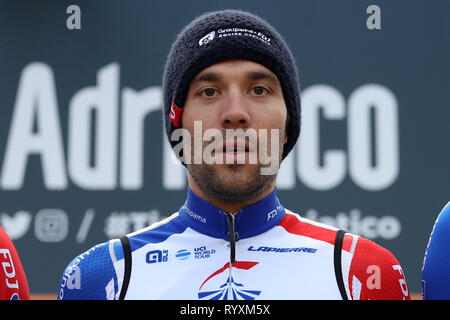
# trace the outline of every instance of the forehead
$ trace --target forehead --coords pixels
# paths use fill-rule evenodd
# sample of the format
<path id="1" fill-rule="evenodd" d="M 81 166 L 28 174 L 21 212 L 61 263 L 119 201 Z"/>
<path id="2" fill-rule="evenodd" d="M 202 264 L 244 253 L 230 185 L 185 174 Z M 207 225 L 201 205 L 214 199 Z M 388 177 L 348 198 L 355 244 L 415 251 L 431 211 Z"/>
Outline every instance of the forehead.
<path id="1" fill-rule="evenodd" d="M 267 80 L 272 82 L 277 85 L 279 85 L 278 77 L 268 68 L 258 63 L 252 61 L 235 59 L 216 63 L 204 69 L 193 78 L 192 83 L 201 82 L 213 82 L 228 79 L 237 79 L 235 78 L 254 80 Z"/>

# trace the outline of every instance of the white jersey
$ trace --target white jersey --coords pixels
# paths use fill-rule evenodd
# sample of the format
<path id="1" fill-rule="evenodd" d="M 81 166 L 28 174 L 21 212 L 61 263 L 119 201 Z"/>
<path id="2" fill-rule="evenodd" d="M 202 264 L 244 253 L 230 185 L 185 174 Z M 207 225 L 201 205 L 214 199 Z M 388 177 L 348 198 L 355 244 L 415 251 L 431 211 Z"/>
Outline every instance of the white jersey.
<path id="1" fill-rule="evenodd" d="M 283 207 L 274 192 L 264 199 L 232 215 L 225 213 L 199 197 L 189 190 L 186 202 L 178 211 L 166 219 L 149 227 L 130 234 L 120 240 L 112 240 L 95 247 L 73 260 L 63 274 L 59 294 L 59 299 L 181 299 L 185 300 L 202 299 L 343 299 L 377 298 L 392 299 L 410 298 L 406 287 L 402 288 L 397 279 L 404 279 L 400 266 L 400 272 L 391 266 L 399 265 L 390 252 L 368 240 L 349 234 L 343 237 L 338 251 L 335 250 L 337 229 L 305 219 Z M 391 275 L 397 275 L 394 286 L 389 280 L 381 291 L 368 292 L 366 283 L 369 276 L 361 271 L 374 261 Z"/>

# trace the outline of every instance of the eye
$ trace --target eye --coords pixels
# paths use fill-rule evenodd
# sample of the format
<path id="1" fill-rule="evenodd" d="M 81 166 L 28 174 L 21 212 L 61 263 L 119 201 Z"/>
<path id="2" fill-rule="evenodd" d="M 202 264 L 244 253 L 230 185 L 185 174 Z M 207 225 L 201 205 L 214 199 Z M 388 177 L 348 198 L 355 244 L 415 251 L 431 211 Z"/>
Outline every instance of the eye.
<path id="1" fill-rule="evenodd" d="M 200 96 L 207 97 L 213 97 L 218 93 L 216 89 L 212 88 L 206 88 L 202 90 L 199 93 Z"/>
<path id="2" fill-rule="evenodd" d="M 256 86 L 250 89 L 250 93 L 251 93 L 257 96 L 262 96 L 270 93 L 270 91 L 266 88 L 262 86 Z"/>

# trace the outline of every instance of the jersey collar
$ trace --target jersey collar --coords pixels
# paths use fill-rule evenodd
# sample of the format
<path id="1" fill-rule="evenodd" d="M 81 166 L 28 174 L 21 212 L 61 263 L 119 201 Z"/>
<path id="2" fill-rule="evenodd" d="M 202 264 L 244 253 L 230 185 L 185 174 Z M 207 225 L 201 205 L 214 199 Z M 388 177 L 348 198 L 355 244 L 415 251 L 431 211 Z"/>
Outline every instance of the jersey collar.
<path id="1" fill-rule="evenodd" d="M 261 200 L 235 213 L 235 229 L 240 239 L 251 237 L 262 233 L 270 229 L 279 223 L 285 215 L 285 209 L 280 203 L 276 193 L 276 187 L 273 192 Z M 214 206 L 194 193 L 189 187 L 186 203 L 179 209 L 179 214 L 182 220 L 191 228 L 203 234 L 217 238 L 228 240 L 228 231 L 227 214 L 220 209 Z"/>

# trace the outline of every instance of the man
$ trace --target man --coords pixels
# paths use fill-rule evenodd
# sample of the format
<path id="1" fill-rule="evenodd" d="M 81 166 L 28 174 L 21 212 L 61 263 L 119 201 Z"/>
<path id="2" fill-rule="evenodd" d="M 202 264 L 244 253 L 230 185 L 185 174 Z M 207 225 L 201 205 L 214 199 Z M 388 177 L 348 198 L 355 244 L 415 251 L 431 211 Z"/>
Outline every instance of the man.
<path id="1" fill-rule="evenodd" d="M 370 241 L 303 218 L 283 207 L 276 196 L 276 174 L 280 163 L 295 145 L 300 132 L 300 95 L 294 59 L 283 39 L 269 24 L 258 17 L 242 11 L 226 10 L 206 14 L 196 19 L 183 30 L 177 38 L 168 57 L 163 80 L 164 98 L 164 118 L 167 134 L 176 154 L 187 168 L 189 185 L 186 202 L 178 211 L 166 219 L 147 228 L 97 246 L 76 258 L 63 273 L 59 294 L 61 299 L 410 299 L 402 269 L 392 254 Z"/>
<path id="2" fill-rule="evenodd" d="M 429 240 L 424 259 L 422 273 L 422 291 L 424 300 L 450 300 L 450 202 L 445 206 L 442 210 L 435 222 Z"/>
<path id="3" fill-rule="evenodd" d="M 14 245 L 8 235 L 0 225 L 0 266 L 1 264 L 0 273 L 0 300 L 29 300 L 30 298 L 28 283 L 20 258 Z"/>

